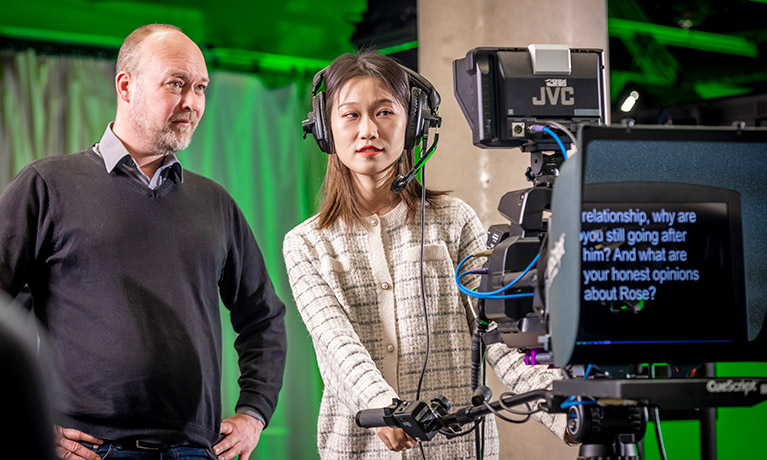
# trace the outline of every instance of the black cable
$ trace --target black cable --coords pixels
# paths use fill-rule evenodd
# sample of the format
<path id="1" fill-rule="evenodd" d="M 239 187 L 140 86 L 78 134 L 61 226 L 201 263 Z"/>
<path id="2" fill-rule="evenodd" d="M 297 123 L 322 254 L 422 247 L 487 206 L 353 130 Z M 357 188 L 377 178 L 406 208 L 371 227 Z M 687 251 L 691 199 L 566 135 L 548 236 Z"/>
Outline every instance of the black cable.
<path id="1" fill-rule="evenodd" d="M 472 429 L 475 433 L 475 450 L 476 460 L 483 460 L 483 453 L 481 443 L 483 424 L 479 422 L 475 423 Z"/>
<path id="2" fill-rule="evenodd" d="M 499 398 L 498 403 L 504 410 L 508 412 L 516 415 L 529 416 L 542 410 L 540 408 L 534 409 L 536 410 L 531 409 L 529 403 L 525 402 L 524 404 L 528 411 L 520 411 L 513 409 L 506 405 L 503 399 L 506 396 L 514 396 L 516 395 L 510 392 L 504 392 Z"/>
<path id="3" fill-rule="evenodd" d="M 484 318 L 484 299 L 478 299 L 477 304 L 477 314 L 475 332 L 472 338 L 472 358 L 471 381 L 472 393 L 476 390 L 480 384 L 486 386 L 486 376 L 485 359 L 486 347 L 482 338 L 487 329 L 487 324 L 480 318 Z M 484 417 L 474 424 L 473 430 L 475 433 L 475 452 L 477 460 L 482 460 L 484 457 L 484 449 L 485 441 L 484 434 L 485 432 Z"/>
<path id="4" fill-rule="evenodd" d="M 454 433 L 449 431 L 441 430 L 439 432 L 444 435 L 448 436 L 451 438 L 464 436 L 470 434 L 476 430 L 481 422 L 481 420 L 476 420 L 472 426 L 472 427 L 458 433 Z"/>
<path id="5" fill-rule="evenodd" d="M 485 444 L 485 425 L 486 421 L 483 416 L 480 422 L 480 456 L 477 460 L 481 460 L 484 458 Z M 483 340 L 482 345 L 482 350 L 481 361 L 483 365 L 481 369 L 482 383 L 483 387 L 487 385 L 487 377 L 486 368 L 485 364 L 487 347 L 485 346 Z M 482 300 L 482 316 L 484 316 L 484 300 Z M 478 308 L 478 312 L 480 311 Z"/>
<path id="6" fill-rule="evenodd" d="M 661 460 L 667 460 L 666 454 L 661 431 L 660 424 L 659 410 L 657 406 L 653 408 L 653 416 L 655 429 Z"/>
<path id="7" fill-rule="evenodd" d="M 527 415 L 524 419 L 516 420 L 508 418 L 503 415 L 489 404 L 485 401 L 483 403 L 485 407 L 489 410 L 496 416 L 502 420 L 506 421 L 506 422 L 518 424 L 525 423 L 529 420 L 530 416 L 531 415 Z"/>
<path id="8" fill-rule="evenodd" d="M 481 334 L 479 334 L 477 346 L 479 357 L 476 364 L 474 361 L 474 349 L 475 343 L 472 343 L 472 391 L 476 390 L 480 381 L 482 386 L 486 385 L 485 358 L 486 348 L 482 339 Z M 483 460 L 484 450 L 484 417 L 476 422 L 473 428 L 475 432 L 475 451 L 477 460 Z M 475 331 L 475 335 L 480 332 L 482 321 L 480 318 L 484 309 L 484 299 L 478 299 L 478 309 L 477 326 Z"/>
<path id="9" fill-rule="evenodd" d="M 423 381 L 428 363 L 430 348 L 430 331 L 428 313 L 426 302 L 424 275 L 424 250 L 425 228 L 425 206 L 426 198 L 425 175 L 425 165 L 421 170 L 421 231 L 420 254 L 420 277 L 421 297 L 425 324 L 426 338 L 426 349 L 423 366 L 417 387 L 416 400 L 420 400 L 420 395 Z M 426 149 L 426 136 L 424 136 L 422 149 Z"/>

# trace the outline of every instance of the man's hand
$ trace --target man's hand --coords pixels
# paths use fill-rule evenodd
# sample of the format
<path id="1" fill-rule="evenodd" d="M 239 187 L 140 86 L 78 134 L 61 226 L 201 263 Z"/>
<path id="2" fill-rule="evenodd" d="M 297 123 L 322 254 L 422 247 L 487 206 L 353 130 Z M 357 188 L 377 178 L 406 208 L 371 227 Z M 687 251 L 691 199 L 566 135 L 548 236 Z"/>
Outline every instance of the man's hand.
<path id="1" fill-rule="evenodd" d="M 389 449 L 393 451 L 398 452 L 417 446 L 417 441 L 408 435 L 400 428 L 381 427 L 377 427 L 376 430 L 379 437 L 386 446 Z"/>
<path id="2" fill-rule="evenodd" d="M 54 429 L 56 447 L 55 448 L 57 457 L 66 460 L 100 460 L 100 456 L 90 449 L 80 444 L 80 441 L 97 445 L 103 444 L 103 440 L 99 439 L 75 429 L 64 428 L 55 424 Z"/>
<path id="3" fill-rule="evenodd" d="M 221 433 L 225 436 L 220 442 L 213 447 L 213 452 L 221 460 L 229 460 L 239 455 L 240 460 L 248 460 L 250 455 L 257 445 L 264 425 L 261 421 L 251 416 L 242 414 L 236 414 L 222 421 L 221 426 Z"/>

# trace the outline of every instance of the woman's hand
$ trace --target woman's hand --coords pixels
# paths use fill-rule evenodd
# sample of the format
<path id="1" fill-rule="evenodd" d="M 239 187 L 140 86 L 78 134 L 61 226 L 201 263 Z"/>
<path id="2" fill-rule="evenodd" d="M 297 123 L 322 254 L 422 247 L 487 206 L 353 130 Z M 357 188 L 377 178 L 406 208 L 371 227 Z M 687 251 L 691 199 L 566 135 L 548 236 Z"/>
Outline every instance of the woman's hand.
<path id="1" fill-rule="evenodd" d="M 376 430 L 379 437 L 388 449 L 397 452 L 403 451 L 416 446 L 418 442 L 412 438 L 399 428 L 379 427 Z"/>

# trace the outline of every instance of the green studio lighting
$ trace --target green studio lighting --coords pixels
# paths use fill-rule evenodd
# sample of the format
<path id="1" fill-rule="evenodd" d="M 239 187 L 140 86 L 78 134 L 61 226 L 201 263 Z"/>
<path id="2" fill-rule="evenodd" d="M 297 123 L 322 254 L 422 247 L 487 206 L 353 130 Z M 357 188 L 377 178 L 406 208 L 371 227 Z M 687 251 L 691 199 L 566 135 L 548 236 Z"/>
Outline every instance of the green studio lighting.
<path id="1" fill-rule="evenodd" d="M 752 88 L 732 85 L 720 82 L 696 82 L 694 85 L 695 92 L 704 100 L 746 94 L 750 92 Z"/>
<path id="2" fill-rule="evenodd" d="M 648 35 L 654 38 L 660 44 L 676 46 L 748 57 L 759 57 L 758 48 L 755 44 L 742 37 L 691 30 L 659 25 L 616 18 L 608 18 L 608 29 L 610 36 L 630 40 L 637 35 Z"/>
<path id="3" fill-rule="evenodd" d="M 316 71 L 330 64 L 329 60 L 317 59 L 237 49 L 223 48 L 212 48 L 203 50 L 206 59 L 213 67 L 258 69 L 263 71 L 303 73 Z M 22 40 L 59 43 L 70 45 L 75 47 L 82 46 L 119 49 L 124 39 L 118 37 L 81 33 L 10 26 L 0 26 L 0 36 Z"/>
<path id="4" fill-rule="evenodd" d="M 0 37 L 4 37 L 24 40 L 61 43 L 76 46 L 90 46 L 106 48 L 113 48 L 117 49 L 121 46 L 123 39 L 117 37 L 55 30 L 37 29 L 32 28 L 0 25 Z"/>
<path id="5" fill-rule="evenodd" d="M 411 41 L 401 44 L 388 47 L 382 48 L 378 50 L 381 54 L 387 55 L 409 50 L 414 49 L 418 47 L 418 40 Z"/>
<path id="6" fill-rule="evenodd" d="M 330 64 L 329 60 L 316 59 L 294 56 L 290 56 L 238 49 L 212 48 L 203 51 L 206 60 L 215 64 L 215 66 L 228 67 L 254 67 L 260 70 L 284 72 L 312 72 L 325 67 Z"/>

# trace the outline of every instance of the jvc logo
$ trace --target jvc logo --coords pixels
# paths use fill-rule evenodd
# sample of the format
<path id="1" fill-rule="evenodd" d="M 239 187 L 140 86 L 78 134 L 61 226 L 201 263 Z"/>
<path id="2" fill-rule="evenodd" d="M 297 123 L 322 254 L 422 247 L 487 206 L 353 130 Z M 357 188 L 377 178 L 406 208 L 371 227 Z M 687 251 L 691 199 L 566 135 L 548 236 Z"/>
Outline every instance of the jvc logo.
<path id="1" fill-rule="evenodd" d="M 549 104 L 552 105 L 563 105 L 565 106 L 574 105 L 574 88 L 568 86 L 562 87 L 556 86 L 558 87 L 545 86 L 540 88 L 540 94 L 538 98 L 534 97 L 532 99 L 532 103 L 537 106 Z"/>

